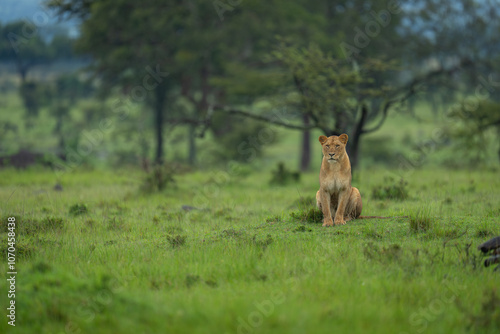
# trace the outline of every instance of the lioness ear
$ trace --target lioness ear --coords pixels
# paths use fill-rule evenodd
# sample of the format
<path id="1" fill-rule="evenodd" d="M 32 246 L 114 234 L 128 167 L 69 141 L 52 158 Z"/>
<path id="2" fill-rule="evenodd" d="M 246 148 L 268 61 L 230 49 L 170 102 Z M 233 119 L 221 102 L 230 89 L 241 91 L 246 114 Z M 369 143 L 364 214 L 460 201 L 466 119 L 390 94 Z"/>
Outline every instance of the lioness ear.
<path id="1" fill-rule="evenodd" d="M 323 135 L 319 137 L 319 141 L 322 145 L 327 139 L 327 137 Z"/>
<path id="2" fill-rule="evenodd" d="M 348 135 L 346 134 L 342 134 L 339 136 L 339 140 L 344 144 L 346 144 L 348 140 Z"/>

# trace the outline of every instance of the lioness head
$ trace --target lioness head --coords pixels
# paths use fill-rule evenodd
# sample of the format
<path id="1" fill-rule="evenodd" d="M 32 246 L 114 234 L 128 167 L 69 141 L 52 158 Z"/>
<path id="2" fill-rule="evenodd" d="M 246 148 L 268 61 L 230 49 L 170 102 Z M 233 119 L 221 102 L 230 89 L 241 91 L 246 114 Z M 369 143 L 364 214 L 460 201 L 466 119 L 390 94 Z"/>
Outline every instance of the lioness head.
<path id="1" fill-rule="evenodd" d="M 346 154 L 345 147 L 348 140 L 348 134 L 342 134 L 339 136 L 333 136 L 327 137 L 323 135 L 319 137 L 319 142 L 321 143 L 322 147 L 323 156 L 330 162 L 335 162 L 342 158 Z"/>

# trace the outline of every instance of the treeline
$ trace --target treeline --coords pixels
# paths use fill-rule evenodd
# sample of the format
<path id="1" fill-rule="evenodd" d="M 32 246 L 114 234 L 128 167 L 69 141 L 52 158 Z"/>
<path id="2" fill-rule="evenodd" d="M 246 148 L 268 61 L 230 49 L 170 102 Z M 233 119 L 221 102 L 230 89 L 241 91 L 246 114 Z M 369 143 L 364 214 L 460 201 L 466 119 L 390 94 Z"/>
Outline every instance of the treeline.
<path id="1" fill-rule="evenodd" d="M 265 123 L 299 130 L 303 135 L 301 169 L 308 170 L 310 159 L 310 131 L 315 128 L 328 135 L 348 132 L 351 159 L 354 167 L 358 164 L 360 144 L 364 135 L 378 131 L 394 110 L 403 107 L 411 110 L 416 100 L 424 98 L 432 102 L 439 113 L 439 106 L 453 106 L 459 96 L 475 95 L 478 86 L 492 80 L 497 67 L 500 24 L 497 6 L 488 2 L 472 0 L 444 3 L 435 0 L 393 1 L 348 0 L 339 2 L 298 0 L 290 1 L 155 1 L 56 0 L 46 4 L 62 18 L 77 17 L 82 20 L 81 33 L 74 45 L 79 54 L 92 58 L 90 73 L 94 75 L 92 85 L 100 96 L 117 98 L 113 108 L 128 115 L 129 126 L 119 125 L 132 132 L 143 157 L 153 156 L 158 164 L 164 160 L 165 126 L 185 126 L 189 133 L 186 145 L 190 164 L 195 164 L 197 159 L 197 137 L 209 133 L 221 146 L 220 157 L 248 161 L 258 155 L 263 145 L 247 138 L 258 138 Z M 58 51 L 44 52 L 44 48 L 56 50 L 59 42 L 55 38 L 42 45 L 33 38 L 24 52 L 16 54 L 19 63 L 34 50 L 41 50 L 34 63 L 46 61 L 50 54 L 65 55 L 65 47 L 74 44 L 70 39 Z M 460 107 L 453 112 L 462 122 L 484 117 L 484 108 L 477 107 L 467 111 L 467 118 Z M 497 87 L 490 86 L 479 102 L 495 103 L 499 96 Z M 488 112 L 488 122 L 482 122 L 480 127 L 498 127 L 496 116 Z M 154 130 L 155 148 L 149 147 L 145 128 Z M 60 92 L 61 100 L 70 101 L 71 92 Z M 69 142 L 60 134 L 60 147 L 65 147 Z M 73 139 L 74 148 L 82 137 Z M 22 65 L 18 73 L 23 77 Z M 63 83 L 58 87 L 69 87 Z"/>

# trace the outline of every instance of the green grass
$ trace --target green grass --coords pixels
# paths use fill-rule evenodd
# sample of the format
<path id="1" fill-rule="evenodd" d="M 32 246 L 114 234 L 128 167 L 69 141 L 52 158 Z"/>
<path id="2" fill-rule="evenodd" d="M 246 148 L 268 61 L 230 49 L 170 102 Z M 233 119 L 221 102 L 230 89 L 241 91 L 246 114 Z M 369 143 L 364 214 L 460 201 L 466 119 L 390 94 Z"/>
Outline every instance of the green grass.
<path id="1" fill-rule="evenodd" d="M 355 183 L 363 197 L 363 215 L 406 216 L 411 218 L 355 220 L 341 227 L 323 228 L 312 209 L 318 184 L 316 173 L 303 174 L 300 183 L 283 186 L 268 185 L 270 169 L 239 178 L 233 174 L 205 171 L 176 176 L 176 186 L 150 196 L 139 191 L 144 176 L 134 170 L 82 171 L 63 175 L 59 181 L 50 170 L 0 171 L 0 243 L 7 245 L 5 226 L 8 217 L 15 216 L 18 224 L 17 255 L 16 327 L 12 329 L 4 318 L 0 323 L 0 332 L 19 333 L 372 333 L 497 333 L 500 328 L 498 274 L 483 266 L 476 246 L 500 232 L 498 203 L 500 199 L 498 171 L 490 170 L 477 171 L 419 170 L 405 174 L 409 198 L 401 200 L 371 198 L 372 193 L 389 175 L 399 180 L 397 171 L 371 169 L 358 172 Z M 430 222 L 425 228 L 412 228 L 412 220 Z M 6 279 L 1 279 L 0 289 L 5 296 L 8 289 Z M 63 186 L 62 193 L 51 189 L 58 180 Z M 7 277 L 4 260 L 0 266 L 0 277 Z M 0 298 L 0 306 L 5 314 L 8 299 Z M 195 206 L 195 210 L 183 211 L 182 205 Z"/>

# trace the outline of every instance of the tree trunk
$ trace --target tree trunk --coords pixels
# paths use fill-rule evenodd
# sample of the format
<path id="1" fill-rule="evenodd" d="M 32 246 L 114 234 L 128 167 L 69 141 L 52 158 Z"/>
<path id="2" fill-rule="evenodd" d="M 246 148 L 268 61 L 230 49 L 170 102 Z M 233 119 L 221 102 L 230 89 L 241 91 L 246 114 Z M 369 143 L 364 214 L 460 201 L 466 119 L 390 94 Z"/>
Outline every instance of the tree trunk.
<path id="1" fill-rule="evenodd" d="M 352 138 L 347 146 L 347 153 L 348 153 L 351 165 L 351 170 L 357 170 L 359 163 L 359 156 L 360 140 L 363 133 L 363 127 L 366 121 L 367 116 L 368 112 L 366 105 L 363 105 L 361 111 L 361 116 L 354 129 L 352 134 Z"/>
<path id="2" fill-rule="evenodd" d="M 194 166 L 196 165 L 196 148 L 195 137 L 196 125 L 192 124 L 189 125 L 188 140 L 188 161 L 189 165 Z"/>
<path id="3" fill-rule="evenodd" d="M 63 122 L 63 116 L 58 114 L 57 119 L 55 131 L 59 138 L 59 146 L 58 150 L 61 152 L 64 152 L 65 148 L 65 144 L 64 137 L 62 130 Z"/>
<path id="4" fill-rule="evenodd" d="M 155 89 L 155 99 L 154 103 L 156 140 L 156 145 L 155 164 L 162 164 L 164 160 L 163 138 L 164 120 L 164 116 L 163 112 L 166 99 L 166 92 L 165 83 L 160 83 Z"/>
<path id="5" fill-rule="evenodd" d="M 310 130 L 304 130 L 302 133 L 301 157 L 300 164 L 300 170 L 303 172 L 308 171 L 310 167 L 311 155 L 310 134 Z M 310 124 L 309 117 L 307 114 L 303 114 L 303 124 L 304 126 L 308 126 Z"/>

